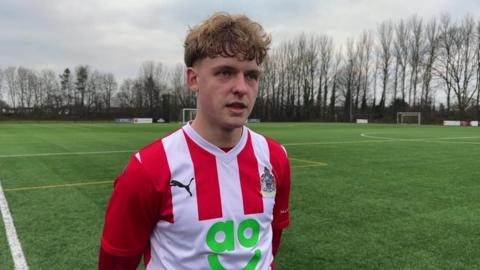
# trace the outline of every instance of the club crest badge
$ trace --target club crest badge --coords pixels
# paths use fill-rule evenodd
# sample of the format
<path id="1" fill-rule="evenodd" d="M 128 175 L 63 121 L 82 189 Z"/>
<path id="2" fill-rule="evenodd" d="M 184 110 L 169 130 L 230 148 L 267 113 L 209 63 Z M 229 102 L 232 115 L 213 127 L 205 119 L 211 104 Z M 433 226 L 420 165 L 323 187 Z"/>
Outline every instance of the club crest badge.
<path id="1" fill-rule="evenodd" d="M 271 172 L 268 168 L 264 167 L 264 171 L 262 175 L 260 180 L 261 184 L 261 191 L 264 197 L 274 197 L 276 193 L 276 183 L 274 175 Z"/>

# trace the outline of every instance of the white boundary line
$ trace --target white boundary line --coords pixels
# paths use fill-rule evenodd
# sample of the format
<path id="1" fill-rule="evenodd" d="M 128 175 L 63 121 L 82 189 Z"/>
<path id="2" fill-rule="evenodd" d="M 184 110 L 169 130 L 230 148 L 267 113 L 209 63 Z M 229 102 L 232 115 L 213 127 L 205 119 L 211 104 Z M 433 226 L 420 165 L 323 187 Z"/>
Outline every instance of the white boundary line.
<path id="1" fill-rule="evenodd" d="M 35 157 L 61 156 L 77 155 L 104 154 L 127 153 L 133 153 L 139 150 L 116 150 L 112 151 L 102 151 L 80 152 L 59 152 L 45 153 L 23 154 L 12 154 L 0 155 L 0 159 L 5 158 L 12 158 Z M 285 143 L 281 145 L 288 146 L 295 146 L 322 145 L 345 144 L 368 143 L 377 143 L 382 141 L 377 139 L 373 140 L 353 141 L 343 141 L 321 142 L 314 142 L 292 143 Z M 394 139 L 390 139 L 390 141 Z"/>
<path id="2" fill-rule="evenodd" d="M 0 208 L 5 228 L 6 232 L 7 238 L 12 256 L 14 262 L 15 270 L 29 270 L 26 260 L 20 243 L 18 239 L 16 231 L 6 198 L 5 197 L 1 183 L 0 184 Z"/>
<path id="3" fill-rule="evenodd" d="M 117 150 L 115 151 L 103 151 L 83 152 L 61 152 L 47 153 L 27 154 L 22 154 L 4 155 L 0 155 L 0 158 L 6 158 L 27 157 L 34 157 L 51 156 L 55 156 L 76 155 L 82 155 L 97 154 L 101 154 L 122 153 L 128 153 L 130 152 L 132 153 L 138 150 Z"/>
<path id="4" fill-rule="evenodd" d="M 375 143 L 386 142 L 409 141 L 419 141 L 433 143 L 447 143 L 470 144 L 480 144 L 480 142 L 459 142 L 437 141 L 438 140 L 448 140 L 469 139 L 480 138 L 480 136 L 452 137 L 426 138 L 394 138 L 370 135 L 371 133 L 361 133 L 360 135 L 361 137 L 373 139 L 374 140 L 346 141 L 315 142 L 287 143 L 282 144 L 285 146 L 297 146 L 320 145 L 348 144 Z M 133 153 L 139 150 L 114 150 L 110 151 L 102 151 L 80 152 L 58 152 L 46 153 L 26 154 L 22 154 L 0 155 L 0 159 L 3 158 L 11 158 L 34 157 L 59 156 L 78 155 L 103 154 L 126 153 Z"/>

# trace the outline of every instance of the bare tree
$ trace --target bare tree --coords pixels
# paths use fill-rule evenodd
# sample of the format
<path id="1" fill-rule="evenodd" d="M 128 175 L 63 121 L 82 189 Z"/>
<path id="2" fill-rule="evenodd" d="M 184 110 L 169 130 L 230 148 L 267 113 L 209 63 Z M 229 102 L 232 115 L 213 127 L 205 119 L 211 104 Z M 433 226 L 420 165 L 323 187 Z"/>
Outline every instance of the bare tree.
<path id="1" fill-rule="evenodd" d="M 53 70 L 45 69 L 40 72 L 39 81 L 40 79 L 40 90 L 43 94 L 45 99 L 44 103 L 44 107 L 47 111 L 47 113 L 51 113 L 57 116 L 60 111 L 63 104 L 63 98 L 60 86 L 58 81 L 57 81 L 55 72 Z"/>
<path id="2" fill-rule="evenodd" d="M 295 45 L 297 50 L 296 61 L 298 65 L 297 69 L 296 80 L 298 85 L 297 100 L 298 119 L 308 119 L 312 117 L 314 105 L 314 98 L 315 94 L 314 92 L 317 73 L 318 61 L 318 39 L 312 35 L 308 36 L 302 33 L 295 41 Z M 317 94 L 317 103 L 318 101 L 318 92 Z M 321 90 L 320 92 L 320 98 L 321 96 Z M 303 109 L 299 108 L 303 106 Z"/>
<path id="3" fill-rule="evenodd" d="M 118 101 L 120 107 L 123 108 L 134 108 L 135 106 L 135 99 L 134 84 L 134 80 L 132 79 L 124 79 L 120 87 L 119 91 L 116 96 L 116 98 Z"/>
<path id="4" fill-rule="evenodd" d="M 423 39 L 423 24 L 422 19 L 420 19 L 415 15 L 409 19 L 410 28 L 411 31 L 409 37 L 409 42 L 410 52 L 409 62 L 411 69 L 410 81 L 409 94 L 409 103 L 415 111 L 417 102 L 417 87 L 420 70 L 421 62 L 422 49 Z M 413 91 L 413 96 L 411 95 Z"/>
<path id="5" fill-rule="evenodd" d="M 159 112 L 160 100 L 160 93 L 161 89 L 160 82 L 163 78 L 162 76 L 164 76 L 163 67 L 160 63 L 156 65 L 153 61 L 148 61 L 143 63 L 140 69 L 138 80 L 141 82 L 142 91 L 141 92 L 143 96 L 142 99 L 148 109 L 148 113 L 155 118 L 157 118 Z"/>
<path id="6" fill-rule="evenodd" d="M 439 41 L 437 23 L 435 18 L 431 18 L 433 19 L 427 24 L 425 31 L 426 37 L 426 53 L 425 66 L 423 76 L 423 80 L 421 102 L 421 107 L 423 108 L 428 107 L 432 105 L 431 89 L 430 84 L 432 80 L 432 71 L 434 63 L 437 58 L 437 53 L 439 45 Z"/>
<path id="7" fill-rule="evenodd" d="M 319 40 L 317 36 L 311 34 L 307 39 L 306 49 L 304 57 L 303 66 L 303 70 L 305 75 L 304 84 L 304 91 L 308 96 L 308 98 L 304 100 L 309 101 L 304 105 L 305 107 L 306 115 L 307 119 L 311 119 L 312 117 L 319 116 L 319 109 L 314 114 L 315 94 L 315 89 L 320 90 L 321 86 L 316 87 L 316 78 L 318 73 L 319 59 Z"/>
<path id="8" fill-rule="evenodd" d="M 32 97 L 29 106 L 33 107 L 34 112 L 36 113 L 40 113 L 41 109 L 44 105 L 45 99 L 46 98 L 45 94 L 41 89 L 41 85 L 39 77 L 36 71 L 32 69 L 29 69 L 29 71 L 27 75 L 28 87 L 28 91 Z"/>
<path id="9" fill-rule="evenodd" d="M 69 68 L 66 68 L 63 73 L 59 75 L 61 88 L 62 96 L 63 94 L 64 106 L 65 107 L 62 111 L 61 114 L 72 114 L 73 112 L 73 108 L 72 108 L 74 100 L 73 79 L 70 71 Z"/>
<path id="10" fill-rule="evenodd" d="M 363 114 L 367 111 L 367 94 L 369 85 L 370 71 L 372 52 L 373 42 L 373 38 L 371 32 L 364 32 L 362 36 L 363 49 L 364 57 L 364 64 L 362 68 L 363 70 L 364 77 L 362 87 L 362 99 L 361 108 Z"/>
<path id="11" fill-rule="evenodd" d="M 335 58 L 332 70 L 333 75 L 332 80 L 332 84 L 330 97 L 329 108 L 329 115 L 331 120 L 337 121 L 336 109 L 337 97 L 337 89 L 338 81 L 340 76 L 339 72 L 343 61 L 343 56 L 340 48 L 336 53 Z"/>
<path id="12" fill-rule="evenodd" d="M 3 71 L 0 67 L 0 100 L 4 101 L 2 100 L 3 96 Z M 1 111 L 1 107 L 0 109 Z"/>
<path id="13" fill-rule="evenodd" d="M 279 85 L 280 93 L 275 100 L 277 100 L 276 105 L 277 111 L 276 115 L 280 118 L 286 119 L 290 118 L 293 114 L 294 100 L 294 95 L 292 89 L 293 84 L 291 79 L 293 70 L 292 66 L 290 64 L 292 58 L 292 52 L 293 50 L 290 42 L 286 42 L 281 44 L 278 55 L 279 63 Z"/>
<path id="14" fill-rule="evenodd" d="M 4 71 L 6 83 L 8 90 L 9 100 L 11 105 L 14 110 L 15 111 L 17 107 L 17 103 L 18 91 L 17 92 L 18 86 L 16 78 L 16 72 L 17 68 L 12 66 L 10 67 L 9 67 Z"/>
<path id="15" fill-rule="evenodd" d="M 450 25 L 448 17 L 444 16 L 442 19 L 442 47 L 439 64 L 436 68 L 436 73 L 444 83 L 447 89 L 447 112 L 451 110 L 450 90 L 456 99 L 456 105 L 461 115 L 464 115 L 466 110 L 471 103 L 473 98 L 477 92 L 476 84 L 473 83 L 478 65 L 474 59 L 476 59 L 477 47 L 475 44 L 475 22 L 471 16 L 466 16 L 460 25 Z"/>
<path id="16" fill-rule="evenodd" d="M 347 60 L 344 67 L 342 71 L 343 75 L 341 78 L 343 78 L 343 85 L 345 86 L 339 89 L 343 89 L 344 97 L 344 115 L 346 121 L 353 121 L 353 98 L 354 90 L 355 76 L 357 64 L 357 53 L 354 47 L 354 41 L 352 38 L 348 38 L 346 46 L 346 54 Z"/>
<path id="17" fill-rule="evenodd" d="M 161 95 L 162 93 L 167 91 L 167 82 L 169 81 L 169 77 L 170 73 L 168 70 L 162 63 L 158 62 L 155 67 L 154 76 L 155 84 L 157 85 L 159 93 L 157 94 Z"/>
<path id="18" fill-rule="evenodd" d="M 85 100 L 87 93 L 87 85 L 88 79 L 90 74 L 89 67 L 85 65 L 81 65 L 76 67 L 75 72 L 76 77 L 75 84 L 75 104 L 77 109 L 77 113 L 78 113 L 83 116 L 86 113 L 85 108 L 86 103 Z"/>
<path id="19" fill-rule="evenodd" d="M 276 96 L 278 95 L 277 86 L 278 59 L 274 51 L 270 55 L 265 58 L 262 64 L 262 80 L 260 80 L 259 89 L 256 108 L 260 111 L 261 117 L 268 121 L 273 119 L 273 115 L 276 113 L 275 102 Z"/>
<path id="20" fill-rule="evenodd" d="M 279 116 L 285 119 L 292 119 L 297 111 L 295 109 L 296 99 L 298 99 L 298 95 L 296 89 L 297 86 L 296 75 L 298 67 L 296 56 L 296 51 L 293 42 L 285 42 L 281 47 L 280 52 L 281 74 L 282 74 L 281 78 L 280 83 L 281 94 L 279 98 L 280 106 L 279 105 L 280 112 Z"/>
<path id="21" fill-rule="evenodd" d="M 367 92 L 369 71 L 372 43 L 373 45 L 372 37 L 370 33 L 365 31 L 361 34 L 359 41 L 357 42 L 356 55 L 357 60 L 358 58 L 356 70 L 355 95 L 354 110 L 356 111 L 360 109 L 365 110 L 366 108 Z"/>
<path id="22" fill-rule="evenodd" d="M 373 95 L 372 105 L 372 109 L 376 109 L 375 108 L 377 105 L 377 88 L 378 76 L 380 68 L 380 61 L 379 52 L 377 48 L 374 53 L 375 63 L 374 67 L 373 80 L 373 85 L 372 89 L 373 91 L 372 95 Z"/>
<path id="23" fill-rule="evenodd" d="M 196 99 L 195 96 L 195 92 L 191 91 L 188 87 L 186 83 L 186 73 L 185 69 L 183 65 L 177 65 L 173 70 L 171 78 L 171 83 L 173 91 L 173 94 L 180 108 L 190 108 L 195 106 Z"/>
<path id="24" fill-rule="evenodd" d="M 114 75 L 111 73 L 107 73 L 102 76 L 102 80 L 101 97 L 103 101 L 104 105 L 105 103 L 106 112 L 109 113 L 111 108 L 112 98 L 117 90 L 118 86 L 117 82 Z"/>
<path id="25" fill-rule="evenodd" d="M 320 62 L 319 80 L 318 87 L 318 95 L 322 95 L 322 87 L 323 89 L 323 103 L 321 107 L 321 112 L 320 116 L 325 117 L 327 110 L 327 106 L 328 86 L 330 79 L 329 77 L 333 55 L 333 49 L 334 51 L 333 43 L 333 39 L 328 36 L 324 35 L 319 38 Z M 317 102 L 320 107 L 320 103 L 321 97 L 317 97 Z"/>
<path id="26" fill-rule="evenodd" d="M 158 94 L 154 79 L 155 65 L 153 61 L 148 61 L 141 64 L 139 78 L 137 79 L 141 82 L 143 91 L 142 90 L 142 95 L 144 95 L 144 100 L 150 112 L 153 112 L 154 106 L 157 101 L 158 103 Z"/>
<path id="27" fill-rule="evenodd" d="M 476 104 L 476 112 L 477 120 L 479 116 L 480 118 L 480 21 L 478 21 L 477 24 L 476 28 L 477 40 L 476 59 L 476 84 L 475 88 L 477 93 Z"/>
<path id="28" fill-rule="evenodd" d="M 96 70 L 95 70 L 89 74 L 88 79 L 86 83 L 85 96 L 85 112 L 87 115 L 92 113 L 96 113 L 102 111 L 104 107 L 104 102 L 103 98 L 102 93 L 104 86 L 104 74 Z"/>
<path id="29" fill-rule="evenodd" d="M 17 76 L 16 76 L 18 88 L 19 106 L 21 113 L 24 113 L 26 107 L 30 107 L 31 97 L 31 93 L 27 92 L 29 91 L 28 82 L 28 69 L 20 66 L 17 70 Z"/>
<path id="30" fill-rule="evenodd" d="M 394 48 L 395 53 L 396 61 L 399 66 L 401 77 L 400 84 L 401 82 L 401 90 L 402 100 L 405 101 L 406 99 L 406 70 L 409 57 L 408 35 L 409 31 L 408 25 L 402 20 L 400 20 L 395 29 L 396 36 Z"/>
<path id="31" fill-rule="evenodd" d="M 378 28 L 379 48 L 379 52 L 378 56 L 380 57 L 381 68 L 382 72 L 382 91 L 379 106 L 383 109 L 385 108 L 387 87 L 389 79 L 390 71 L 390 66 L 392 57 L 392 52 L 391 47 L 393 36 L 393 25 L 391 21 L 387 21 L 389 22 L 384 22 L 380 24 Z"/>
<path id="32" fill-rule="evenodd" d="M 456 34 L 453 48 L 453 57 L 454 61 L 451 66 L 450 74 L 453 81 L 452 85 L 452 89 L 454 92 L 457 99 L 457 105 L 461 114 L 463 114 L 469 105 L 476 92 L 476 90 L 471 83 L 474 77 L 477 64 L 471 59 L 475 59 L 476 47 L 472 44 L 474 41 L 474 32 L 475 22 L 471 16 L 466 16 Z"/>

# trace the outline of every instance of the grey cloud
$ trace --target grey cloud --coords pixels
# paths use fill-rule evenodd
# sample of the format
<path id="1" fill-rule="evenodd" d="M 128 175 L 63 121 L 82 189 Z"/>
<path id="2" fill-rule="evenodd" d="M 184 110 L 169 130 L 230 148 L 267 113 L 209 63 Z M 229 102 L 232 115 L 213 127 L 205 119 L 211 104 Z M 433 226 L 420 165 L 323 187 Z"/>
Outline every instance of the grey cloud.
<path id="1" fill-rule="evenodd" d="M 460 17 L 469 12 L 476 15 L 480 10 L 480 2 L 472 0 L 427 0 L 423 1 L 409 0 L 321 0 L 288 1 L 290 0 L 201 1 L 173 0 L 169 1 L 143 0 L 132 1 L 122 0 L 103 1 L 87 0 L 39 0 L 35 1 L 17 0 L 0 0 L 0 68 L 10 65 L 57 67 L 56 71 L 61 71 L 67 65 L 71 67 L 80 64 L 88 64 L 103 71 L 119 72 L 117 76 L 122 77 L 135 76 L 141 63 L 147 60 L 160 61 L 168 65 L 182 62 L 183 40 L 189 27 L 195 25 L 215 11 L 223 11 L 246 14 L 258 21 L 274 36 L 274 43 L 301 33 L 322 33 L 330 35 L 340 43 L 348 37 L 356 37 L 364 30 L 374 30 L 377 24 L 387 19 L 405 18 L 415 13 L 427 19 L 444 11 L 449 11 L 454 16 Z"/>

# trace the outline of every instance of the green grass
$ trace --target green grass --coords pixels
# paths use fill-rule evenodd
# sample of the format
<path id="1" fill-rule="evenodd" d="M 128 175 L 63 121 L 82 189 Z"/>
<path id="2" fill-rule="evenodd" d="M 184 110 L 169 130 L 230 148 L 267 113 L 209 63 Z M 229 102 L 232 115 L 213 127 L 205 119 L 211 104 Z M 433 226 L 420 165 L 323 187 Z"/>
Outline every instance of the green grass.
<path id="1" fill-rule="evenodd" d="M 480 269 L 480 168 L 480 129 L 436 126 L 356 125 L 344 124 L 289 123 L 251 124 L 251 128 L 282 142 L 288 150 L 292 166 L 291 225 L 284 233 L 281 248 L 276 260 L 276 269 Z M 12 189 L 111 180 L 120 172 L 134 150 L 175 129 L 179 125 L 141 125 L 93 123 L 0 123 L 0 177 L 23 249 L 30 269 L 95 269 L 105 208 L 112 190 L 112 184 L 83 185 L 19 190 Z M 0 269 L 14 269 L 3 225 L 0 221 Z M 33 153 L 108 152 L 104 153 L 41 156 L 27 156 Z"/>

